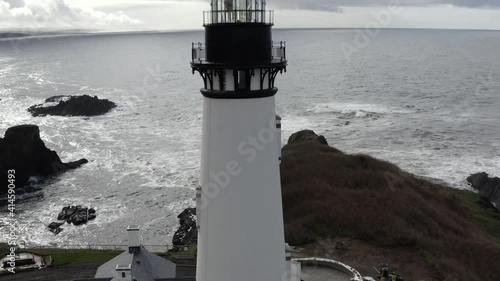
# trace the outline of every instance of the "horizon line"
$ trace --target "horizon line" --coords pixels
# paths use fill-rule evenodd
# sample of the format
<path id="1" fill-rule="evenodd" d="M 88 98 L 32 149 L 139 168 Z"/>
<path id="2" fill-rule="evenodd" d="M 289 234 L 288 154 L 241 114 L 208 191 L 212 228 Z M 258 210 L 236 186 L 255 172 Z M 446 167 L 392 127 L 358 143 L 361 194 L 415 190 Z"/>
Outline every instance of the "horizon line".
<path id="1" fill-rule="evenodd" d="M 199 29 L 169 29 L 163 30 L 159 29 L 157 30 L 153 29 L 139 30 L 106 30 L 84 29 L 62 29 L 58 30 L 56 29 L 52 30 L 48 29 L 35 32 L 26 32 L 22 30 L 10 29 L 0 29 L 0 34 L 15 34 L 21 36 L 6 37 L 0 39 L 10 39 L 27 37 L 32 36 L 68 35 L 86 35 L 126 34 L 155 33 L 171 33 L 194 32 L 201 32 L 205 30 L 201 28 Z M 440 31 L 455 31 L 500 32 L 500 29 L 473 29 L 451 28 L 431 28 L 407 27 L 403 28 L 399 27 L 381 27 L 380 30 L 417 30 Z M 352 27 L 277 27 L 273 30 L 362 30 L 366 28 Z"/>

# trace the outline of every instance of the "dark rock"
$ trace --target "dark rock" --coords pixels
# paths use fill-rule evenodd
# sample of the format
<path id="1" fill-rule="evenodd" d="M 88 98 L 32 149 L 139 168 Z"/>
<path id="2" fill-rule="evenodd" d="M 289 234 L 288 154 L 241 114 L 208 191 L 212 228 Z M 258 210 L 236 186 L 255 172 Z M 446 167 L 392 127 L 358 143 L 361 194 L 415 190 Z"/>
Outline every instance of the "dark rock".
<path id="1" fill-rule="evenodd" d="M 321 144 L 328 145 L 328 143 L 325 138 L 325 137 L 321 135 L 317 135 L 314 131 L 310 130 L 302 130 L 291 135 L 288 140 L 288 144 L 297 143 L 304 141 L 315 141 L 320 143 Z"/>
<path id="2" fill-rule="evenodd" d="M 21 125 L 7 129 L 4 139 L 0 138 L 0 174 L 2 177 L 2 182 L 7 182 L 7 175 L 9 170 L 15 170 L 15 183 L 16 187 L 22 187 L 28 184 L 29 178 L 37 176 L 44 177 L 52 175 L 72 169 L 77 168 L 88 161 L 84 159 L 75 162 L 63 163 L 55 151 L 48 149 L 40 138 L 40 132 L 38 127 L 34 125 Z M 7 185 L 0 185 L 0 194 L 7 192 Z"/>
<path id="3" fill-rule="evenodd" d="M 484 173 L 478 173 L 470 175 L 467 179 L 467 180 L 471 185 L 473 187 L 476 189 L 479 189 L 486 185 L 486 184 L 489 180 L 489 177 L 487 173 L 483 172 Z"/>
<path id="4" fill-rule="evenodd" d="M 45 102 L 46 103 L 54 102 L 58 102 L 62 100 L 64 98 L 68 98 L 68 99 L 72 96 L 57 95 L 59 96 L 54 96 L 46 99 Z"/>
<path id="5" fill-rule="evenodd" d="M 106 114 L 112 109 L 116 107 L 116 104 L 106 99 L 100 99 L 96 96 L 92 97 L 87 95 L 81 96 L 56 96 L 49 98 L 45 101 L 46 103 L 53 102 L 58 102 L 58 104 L 53 106 L 41 104 L 32 106 L 27 110 L 34 116 L 44 116 L 48 115 L 65 116 L 94 116 Z"/>
<path id="6" fill-rule="evenodd" d="M 174 234 L 172 242 L 174 246 L 182 246 L 197 245 L 197 238 L 196 215 L 196 208 L 186 208 L 182 213 L 178 215 L 180 226 L 178 230 Z M 179 249 L 181 247 L 177 247 L 173 250 Z"/>
<path id="7" fill-rule="evenodd" d="M 63 207 L 62 211 L 58 214 L 58 220 L 66 220 L 72 216 L 75 212 L 76 211 L 76 207 L 72 206 L 67 206 L 69 207 Z"/>
<path id="8" fill-rule="evenodd" d="M 63 222 L 53 222 L 47 226 L 49 227 L 47 228 L 52 229 L 56 229 L 63 225 L 65 223 Z"/>
<path id="9" fill-rule="evenodd" d="M 66 166 L 70 169 L 75 169 L 79 167 L 84 164 L 88 163 L 88 160 L 86 159 L 81 159 L 79 160 L 65 163 Z"/>
<path id="10" fill-rule="evenodd" d="M 496 208 L 500 210 L 500 178 L 496 177 L 494 178 L 490 178 L 487 173 L 480 173 L 474 174 L 468 177 L 467 180 L 471 185 L 475 189 L 479 190 L 480 194 L 489 199 L 493 203 L 495 204 Z"/>
<path id="11" fill-rule="evenodd" d="M 48 225 L 49 231 L 50 231 L 56 235 L 60 233 L 60 232 L 64 229 L 59 226 L 61 226 L 65 223 L 63 222 L 52 222 L 52 223 Z"/>
<path id="12" fill-rule="evenodd" d="M 57 235 L 64 229 L 60 227 L 59 227 L 55 229 L 49 229 L 49 231 L 55 234 L 56 235 Z"/>
<path id="13" fill-rule="evenodd" d="M 95 209 L 91 208 L 83 207 L 79 205 L 77 206 L 71 206 L 63 207 L 62 211 L 58 215 L 58 220 L 65 221 L 69 224 L 77 225 L 81 225 L 87 223 L 87 222 L 96 218 L 96 213 Z"/>

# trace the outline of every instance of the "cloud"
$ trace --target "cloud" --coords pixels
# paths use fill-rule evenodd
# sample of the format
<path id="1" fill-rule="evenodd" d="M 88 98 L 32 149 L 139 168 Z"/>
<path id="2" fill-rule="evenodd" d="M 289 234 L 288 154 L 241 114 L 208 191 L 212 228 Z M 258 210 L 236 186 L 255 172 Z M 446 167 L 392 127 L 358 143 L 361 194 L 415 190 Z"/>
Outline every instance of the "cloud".
<path id="1" fill-rule="evenodd" d="M 82 8 L 69 4 L 63 0 L 0 0 L 0 28 L 9 28 L 34 31 L 42 29 L 51 28 L 57 29 L 58 28 L 66 29 L 71 28 L 95 28 L 141 24 L 140 20 L 132 18 L 120 11 L 111 13 L 107 13 L 91 8 Z"/>
<path id="2" fill-rule="evenodd" d="M 500 0 L 275 0 L 273 1 L 268 1 L 268 4 L 277 8 L 286 9 L 318 10 L 322 11 L 341 12 L 343 7 L 369 7 L 395 5 L 420 7 L 440 5 L 450 5 L 473 8 L 500 8 Z"/>

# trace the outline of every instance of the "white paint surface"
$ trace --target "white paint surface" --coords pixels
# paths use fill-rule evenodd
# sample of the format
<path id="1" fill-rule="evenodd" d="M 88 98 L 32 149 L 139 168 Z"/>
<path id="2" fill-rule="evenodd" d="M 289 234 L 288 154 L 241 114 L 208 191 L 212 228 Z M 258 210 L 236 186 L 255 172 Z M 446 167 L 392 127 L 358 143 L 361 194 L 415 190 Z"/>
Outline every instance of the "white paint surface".
<path id="1" fill-rule="evenodd" d="M 202 187 L 202 196 L 198 204 L 200 225 L 198 249 L 197 281 L 253 281 L 257 280 L 280 281 L 286 273 L 283 222 L 278 151 L 275 114 L 275 97 L 254 99 L 214 99 L 204 98 L 202 158 L 200 183 Z M 217 181 L 215 174 L 230 176 Z M 252 138 L 257 141 L 258 145 L 250 145 Z"/>

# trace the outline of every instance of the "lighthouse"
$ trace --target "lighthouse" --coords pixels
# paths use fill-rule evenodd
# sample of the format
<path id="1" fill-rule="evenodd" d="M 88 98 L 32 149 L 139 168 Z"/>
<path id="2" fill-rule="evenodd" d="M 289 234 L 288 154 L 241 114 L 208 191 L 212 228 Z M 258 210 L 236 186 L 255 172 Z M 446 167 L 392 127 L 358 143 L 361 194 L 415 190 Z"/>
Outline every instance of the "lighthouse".
<path id="1" fill-rule="evenodd" d="M 193 73 L 198 72 L 203 80 L 202 96 L 203 104 L 201 173 L 197 193 L 197 223 L 198 230 L 197 281 L 280 281 L 286 278 L 286 264 L 280 174 L 280 150 L 281 120 L 277 117 L 275 107 L 275 96 L 278 90 L 275 86 L 275 77 L 287 69 L 285 42 L 272 42 L 272 28 L 274 21 L 274 12 L 266 9 L 266 0 L 211 0 L 211 11 L 204 12 L 205 43 L 193 43 L 191 65 Z"/>

